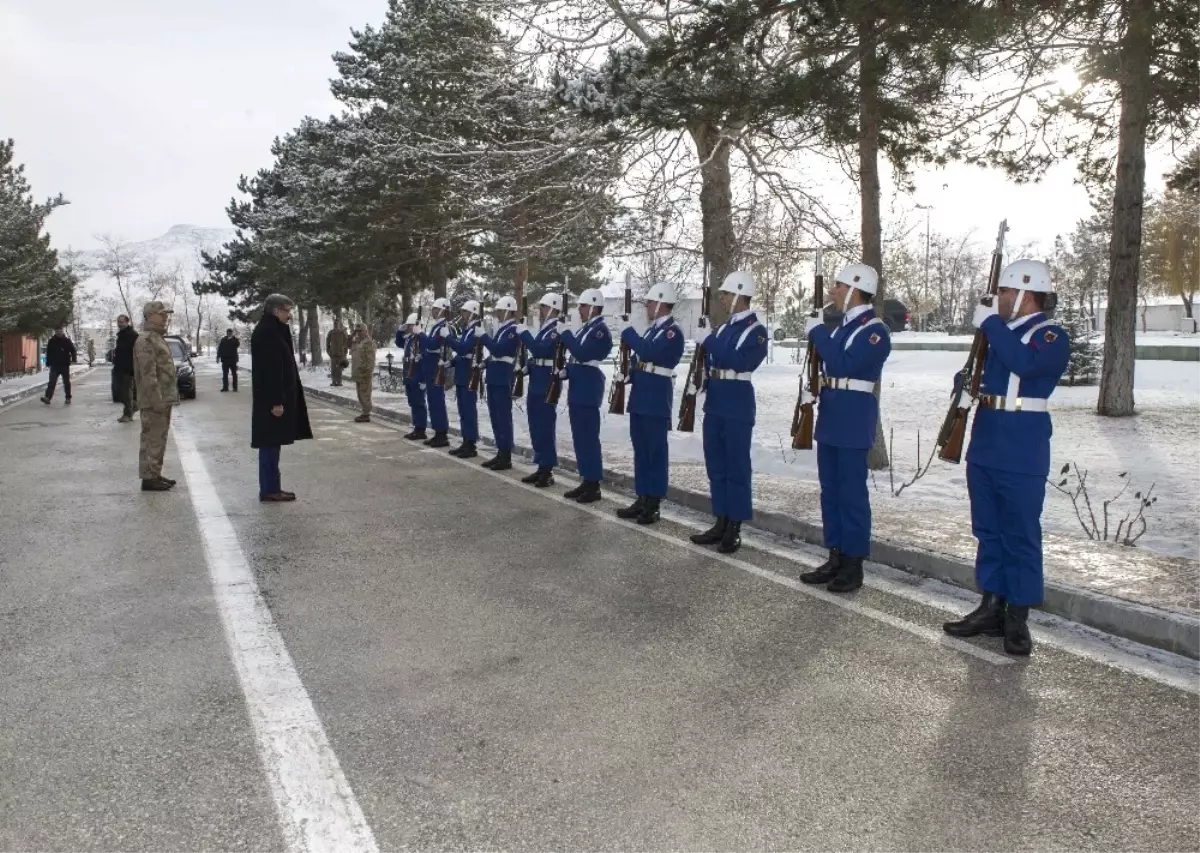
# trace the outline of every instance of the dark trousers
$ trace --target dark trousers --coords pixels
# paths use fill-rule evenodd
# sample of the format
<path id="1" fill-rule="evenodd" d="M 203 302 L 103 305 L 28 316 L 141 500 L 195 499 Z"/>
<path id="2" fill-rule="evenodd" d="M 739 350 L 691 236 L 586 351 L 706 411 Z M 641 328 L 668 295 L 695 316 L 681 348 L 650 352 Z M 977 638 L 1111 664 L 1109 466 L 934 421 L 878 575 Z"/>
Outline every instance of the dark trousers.
<path id="1" fill-rule="evenodd" d="M 868 489 L 868 449 L 838 447 L 818 442 L 818 469 L 824 540 L 825 547 L 839 550 L 848 557 L 869 557 L 872 517 Z"/>
<path id="2" fill-rule="evenodd" d="M 259 447 L 259 468 L 260 498 L 273 494 L 281 492 L 281 475 L 279 469 L 281 447 Z"/>
<path id="3" fill-rule="evenodd" d="M 118 378 L 118 390 L 120 401 L 123 406 L 123 417 L 132 417 L 134 412 L 133 405 L 133 390 L 134 380 L 131 375 L 121 374 Z"/>
<path id="4" fill-rule="evenodd" d="M 703 427 L 703 447 L 710 488 L 713 515 L 735 521 L 749 521 L 752 517 L 752 474 L 751 451 L 753 424 L 706 412 Z"/>
<path id="5" fill-rule="evenodd" d="M 638 497 L 666 497 L 669 473 L 669 453 L 668 436 L 670 428 L 670 418 L 631 413 L 629 418 L 631 439 L 634 453 L 635 492 Z"/>
<path id="6" fill-rule="evenodd" d="M 46 399 L 52 399 L 58 381 L 61 376 L 66 400 L 71 400 L 72 394 L 69 367 L 59 367 L 49 366 L 49 379 L 47 389 L 45 395 Z"/>
<path id="7" fill-rule="evenodd" d="M 232 375 L 232 389 L 237 392 L 237 367 L 236 363 L 231 363 L 221 362 L 222 372 L 222 388 L 227 391 L 230 386 L 230 378 Z"/>
<path id="8" fill-rule="evenodd" d="M 1016 473 L 967 463 L 967 482 L 974 534 L 978 542 L 975 570 L 979 591 L 1000 594 L 1011 604 L 1018 606 L 1037 606 L 1043 603 L 1044 587 L 1041 517 L 1046 491 L 1046 476 Z"/>

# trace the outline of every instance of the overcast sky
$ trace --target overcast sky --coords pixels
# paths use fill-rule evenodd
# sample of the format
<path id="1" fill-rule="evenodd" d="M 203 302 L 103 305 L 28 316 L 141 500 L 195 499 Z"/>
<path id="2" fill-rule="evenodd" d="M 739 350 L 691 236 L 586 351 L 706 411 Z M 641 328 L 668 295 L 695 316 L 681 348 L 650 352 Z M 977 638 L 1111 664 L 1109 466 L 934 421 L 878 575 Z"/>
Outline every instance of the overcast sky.
<path id="1" fill-rule="evenodd" d="M 92 248 L 94 235 L 105 231 L 133 241 L 156 237 L 175 224 L 228 226 L 223 212 L 239 175 L 270 164 L 270 140 L 290 130 L 306 114 L 324 117 L 337 108 L 327 88 L 334 69 L 330 54 L 347 46 L 350 28 L 381 21 L 387 4 L 381 0 L 0 0 L 0 138 L 12 136 L 38 196 L 62 191 L 72 203 L 51 217 L 49 228 L 58 247 Z M 1064 164 L 1037 187 L 1015 187 L 997 174 L 964 167 L 918 176 L 917 203 L 932 204 L 932 229 L 954 234 L 975 227 L 989 244 L 999 219 L 1007 216 L 1014 224 L 1011 240 L 1052 242 L 1055 231 L 1069 232 L 1077 218 L 1087 213 L 1087 194 L 1073 183 L 1074 169 Z M 1148 170 L 1148 182 L 1157 189 L 1164 164 L 1160 158 Z"/>

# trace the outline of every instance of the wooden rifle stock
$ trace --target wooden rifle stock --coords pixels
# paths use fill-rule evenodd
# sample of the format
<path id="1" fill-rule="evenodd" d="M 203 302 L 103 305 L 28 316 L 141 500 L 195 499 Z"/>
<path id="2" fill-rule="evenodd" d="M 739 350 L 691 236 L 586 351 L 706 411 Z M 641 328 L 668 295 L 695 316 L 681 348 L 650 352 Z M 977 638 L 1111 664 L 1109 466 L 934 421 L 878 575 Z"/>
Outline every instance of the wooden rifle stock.
<path id="1" fill-rule="evenodd" d="M 626 411 L 626 386 L 629 380 L 631 365 L 631 354 L 629 345 L 622 340 L 619 350 L 619 376 L 615 378 L 609 397 L 609 414 L 624 415 Z M 631 274 L 627 273 L 624 297 L 624 313 L 627 319 L 632 310 Z"/>
<path id="2" fill-rule="evenodd" d="M 561 397 L 563 379 L 559 374 L 566 368 L 566 347 L 561 333 L 560 333 L 553 361 L 551 378 L 545 396 L 545 403 L 556 407 Z M 562 297 L 562 307 L 560 311 L 560 317 L 565 317 L 568 297 L 568 292 L 564 290 Z"/>
<path id="3" fill-rule="evenodd" d="M 699 343 L 695 346 L 682 401 L 681 400 L 677 431 L 682 432 L 694 432 L 697 397 L 703 386 L 706 355 L 704 345 Z M 700 328 L 706 330 L 710 305 L 708 265 L 704 268 Z"/>
<path id="4" fill-rule="evenodd" d="M 821 378 L 821 358 L 810 336 L 806 346 L 805 367 L 800 376 L 800 390 L 793 419 L 792 440 L 792 448 L 799 450 L 812 450 L 815 430 L 815 403 L 819 397 Z M 816 253 L 814 284 L 813 310 L 821 315 L 823 302 L 823 261 L 822 252 L 819 248 Z M 806 378 L 810 397 L 808 401 L 804 402 L 804 391 Z"/>
<path id="5" fill-rule="evenodd" d="M 973 400 L 979 396 L 988 348 L 987 337 L 981 330 L 977 330 L 964 368 L 956 377 L 950 406 L 938 435 L 939 459 L 956 464 L 960 463 L 965 443 L 968 418 Z M 996 297 L 1003 258 L 1005 233 L 1008 229 L 1006 219 L 1000 225 L 989 273 L 988 296 L 983 297 L 985 302 Z M 964 393 L 967 397 L 964 403 Z"/>
<path id="6" fill-rule="evenodd" d="M 525 342 L 520 341 L 517 360 L 514 365 L 514 370 L 510 390 L 512 398 L 521 398 L 525 395 L 524 383 L 526 370 L 527 352 Z M 528 297 L 522 295 L 522 308 L 521 323 L 528 315 Z"/>
<path id="7" fill-rule="evenodd" d="M 481 330 L 477 328 L 476 333 L 476 339 L 474 347 L 472 368 L 468 384 L 468 390 L 476 393 L 480 392 L 483 382 L 483 373 L 484 369 L 483 360 L 483 346 Z"/>

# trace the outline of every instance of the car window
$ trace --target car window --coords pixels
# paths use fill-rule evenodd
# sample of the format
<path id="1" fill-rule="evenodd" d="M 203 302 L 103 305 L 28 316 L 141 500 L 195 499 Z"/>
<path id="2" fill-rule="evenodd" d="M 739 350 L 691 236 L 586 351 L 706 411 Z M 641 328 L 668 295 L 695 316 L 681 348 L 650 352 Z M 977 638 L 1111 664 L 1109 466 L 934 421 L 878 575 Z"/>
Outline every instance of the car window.
<path id="1" fill-rule="evenodd" d="M 173 359 L 178 362 L 187 360 L 188 356 L 185 348 L 182 342 L 176 339 L 167 339 L 167 343 Z"/>

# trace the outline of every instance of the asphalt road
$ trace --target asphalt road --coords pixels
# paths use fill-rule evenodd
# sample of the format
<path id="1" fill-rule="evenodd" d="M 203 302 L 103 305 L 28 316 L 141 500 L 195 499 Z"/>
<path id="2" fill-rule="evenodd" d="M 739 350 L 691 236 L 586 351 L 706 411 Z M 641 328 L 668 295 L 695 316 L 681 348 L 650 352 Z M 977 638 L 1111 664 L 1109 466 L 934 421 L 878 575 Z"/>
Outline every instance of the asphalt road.
<path id="1" fill-rule="evenodd" d="M 796 588 L 812 555 L 745 548 L 733 559 L 716 559 L 685 542 L 692 529 L 677 517 L 647 532 L 610 518 L 622 495 L 585 509 L 516 482 L 523 470 L 496 475 L 406 442 L 388 425 L 352 425 L 348 412 L 309 402 L 318 439 L 283 450 L 284 485 L 300 495 L 296 504 L 260 505 L 248 435 L 249 390 L 218 395 L 219 377 L 204 367 L 198 399 L 180 408 L 165 473 L 181 481 L 173 493 L 140 493 L 136 473 L 138 424 L 119 425 L 103 374 L 81 381 L 71 408 L 30 401 L 0 411 L 0 844 L 3 850 L 475 850 L 997 850 L 1192 850 L 1200 848 L 1200 705 L 1193 684 L 1147 677 L 1047 641 L 1028 663 L 1005 658 L 996 640 L 962 643 L 941 637 L 946 610 L 872 586 L 844 600 Z"/>

